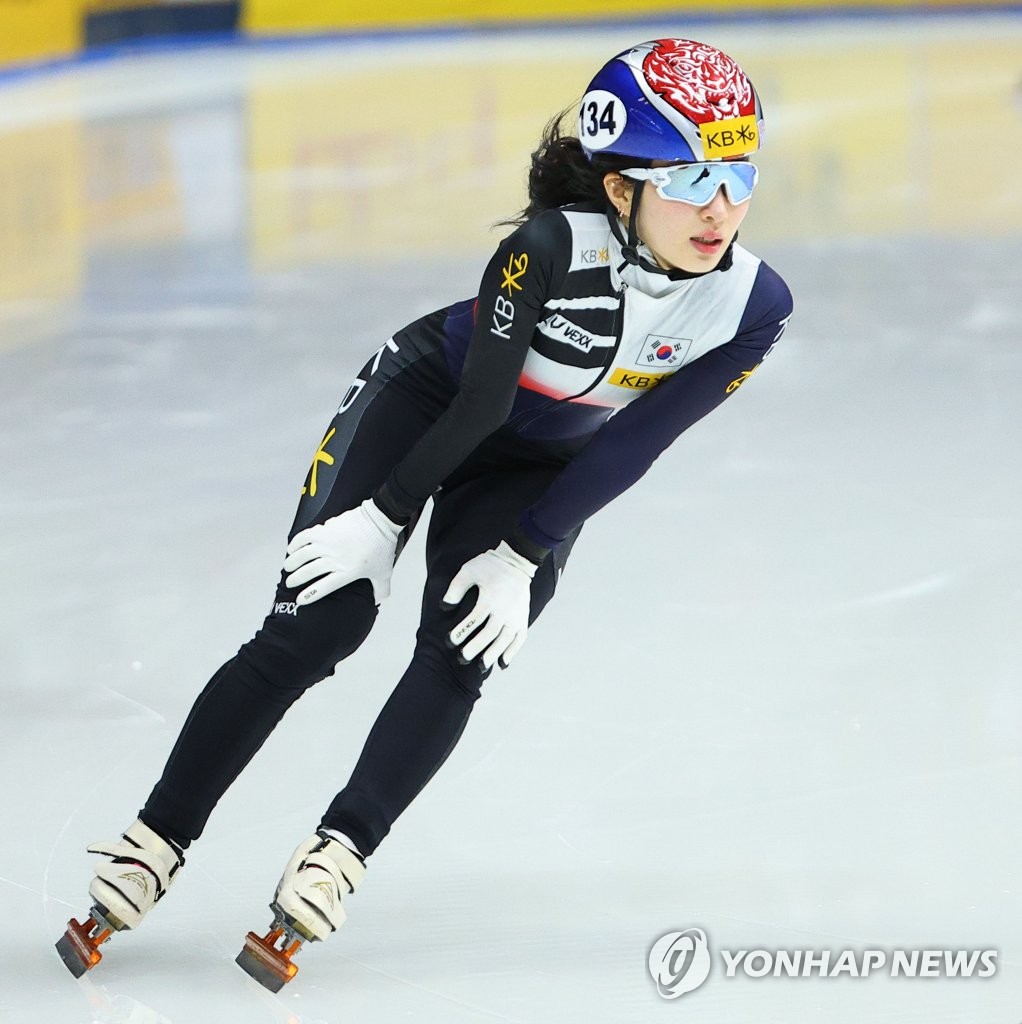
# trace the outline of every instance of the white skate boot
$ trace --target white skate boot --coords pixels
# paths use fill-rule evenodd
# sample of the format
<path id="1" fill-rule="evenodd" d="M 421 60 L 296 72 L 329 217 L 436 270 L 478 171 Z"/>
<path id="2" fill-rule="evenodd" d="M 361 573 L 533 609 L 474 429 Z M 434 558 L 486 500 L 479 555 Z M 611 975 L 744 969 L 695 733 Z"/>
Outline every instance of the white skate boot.
<path id="1" fill-rule="evenodd" d="M 342 905 L 342 898 L 352 893 L 365 876 L 365 864 L 363 858 L 335 839 L 323 833 L 318 833 L 301 844 L 294 852 L 277 887 L 273 905 L 292 919 L 298 927 L 310 939 L 323 940 L 342 925 L 347 916 Z"/>
<path id="2" fill-rule="evenodd" d="M 165 840 L 141 821 L 137 819 L 123 834 L 120 842 L 98 842 L 89 846 L 87 852 L 109 856 L 111 860 L 97 864 L 95 877 L 89 887 L 90 894 L 100 908 L 105 908 L 107 919 L 123 928 L 132 929 L 137 928 L 146 913 L 166 894 L 184 860 L 182 851 Z"/>
<path id="3" fill-rule="evenodd" d="M 236 961 L 245 971 L 274 993 L 295 976 L 299 968 L 291 960 L 304 941 L 325 939 L 343 924 L 346 916 L 342 903 L 344 897 L 354 892 L 365 876 L 365 861 L 360 855 L 329 834 L 320 831 L 299 845 L 286 866 L 271 906 L 275 918 L 267 934 L 261 937 L 252 932 L 248 933 L 245 946 Z"/>
<path id="4" fill-rule="evenodd" d="M 184 862 L 183 852 L 137 819 L 123 834 L 120 841 L 95 843 L 88 847 L 88 852 L 104 855 L 112 859 L 98 864 L 88 892 L 95 902 L 84 925 L 72 919 L 65 934 L 57 944 L 57 950 L 69 970 L 78 978 L 102 959 L 97 947 L 107 940 L 113 932 L 138 927 L 146 913 L 164 896 Z"/>

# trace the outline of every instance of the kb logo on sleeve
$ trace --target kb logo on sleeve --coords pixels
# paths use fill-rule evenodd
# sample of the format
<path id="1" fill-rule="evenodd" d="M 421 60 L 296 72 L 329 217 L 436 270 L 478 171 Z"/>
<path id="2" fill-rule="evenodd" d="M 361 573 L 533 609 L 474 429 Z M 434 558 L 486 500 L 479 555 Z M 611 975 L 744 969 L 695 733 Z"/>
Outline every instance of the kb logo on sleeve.
<path id="1" fill-rule="evenodd" d="M 507 266 L 503 268 L 503 279 L 499 288 L 507 290 L 507 298 L 500 294 L 496 298 L 490 333 L 504 340 L 510 340 L 510 328 L 512 327 L 515 314 L 513 299 L 515 291 L 522 292 L 522 286 L 519 281 L 526 273 L 528 266 L 528 254 L 524 253 L 519 256 L 510 255 Z"/>

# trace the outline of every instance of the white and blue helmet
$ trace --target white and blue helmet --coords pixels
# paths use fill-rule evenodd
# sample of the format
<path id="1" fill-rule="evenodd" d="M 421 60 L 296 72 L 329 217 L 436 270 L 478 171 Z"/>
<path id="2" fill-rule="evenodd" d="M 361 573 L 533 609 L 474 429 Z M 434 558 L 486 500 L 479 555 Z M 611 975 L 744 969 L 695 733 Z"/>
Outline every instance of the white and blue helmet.
<path id="1" fill-rule="evenodd" d="M 740 158 L 759 149 L 763 125 L 762 109 L 754 87 L 738 63 L 716 47 L 688 39 L 661 39 L 640 44 L 615 56 L 595 76 L 584 95 L 579 111 L 578 136 L 588 157 L 599 153 L 623 155 L 646 161 L 682 162 Z"/>

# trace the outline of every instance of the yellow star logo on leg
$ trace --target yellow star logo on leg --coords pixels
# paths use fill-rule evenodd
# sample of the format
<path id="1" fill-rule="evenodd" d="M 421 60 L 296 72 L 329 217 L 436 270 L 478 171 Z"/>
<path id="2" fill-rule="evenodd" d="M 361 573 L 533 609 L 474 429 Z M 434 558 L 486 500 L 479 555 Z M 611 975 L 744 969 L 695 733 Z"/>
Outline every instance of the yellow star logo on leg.
<path id="1" fill-rule="evenodd" d="M 321 462 L 331 467 L 335 460 L 325 449 L 335 433 L 336 428 L 332 427 L 323 439 L 316 452 L 313 459 L 308 486 L 302 488 L 302 496 L 307 493 L 311 497 L 315 497 L 317 492 L 318 474 L 318 467 Z"/>

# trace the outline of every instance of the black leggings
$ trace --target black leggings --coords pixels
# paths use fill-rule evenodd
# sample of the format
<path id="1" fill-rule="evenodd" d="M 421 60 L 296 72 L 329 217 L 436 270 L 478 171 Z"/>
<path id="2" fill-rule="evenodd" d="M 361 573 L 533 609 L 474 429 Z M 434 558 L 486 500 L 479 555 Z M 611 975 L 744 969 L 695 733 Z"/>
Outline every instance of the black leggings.
<path id="1" fill-rule="evenodd" d="M 472 589 L 457 610 L 445 611 L 441 600 L 452 578 L 467 560 L 490 548 L 511 532 L 523 511 L 541 495 L 561 467 L 547 460 L 513 457 L 493 442 L 482 445 L 436 493 L 426 539 L 426 576 L 421 617 L 411 662 L 376 720 L 348 784 L 335 796 L 320 823 L 349 835 L 367 857 L 383 841 L 393 823 L 443 763 L 462 734 L 486 674 L 479 663 L 463 664 L 445 638 L 476 597 Z M 193 706 L 160 779 L 139 815 L 149 826 L 185 847 L 200 835 L 213 808 L 291 706 L 308 688 L 332 673 L 336 664 L 355 651 L 370 633 L 377 614 L 370 583 L 361 579 L 299 610 L 281 575 L 272 610 L 257 633 L 213 676 Z M 423 391 L 423 382 L 445 380 L 440 354 L 402 340 L 400 349 L 391 341 L 369 362 L 344 399 L 310 472 L 291 534 L 356 506 L 381 484 L 393 466 L 436 417 L 448 397 L 435 387 Z M 571 537 L 546 559 L 532 582 L 530 621 L 534 621 L 550 599 L 575 537 Z"/>

